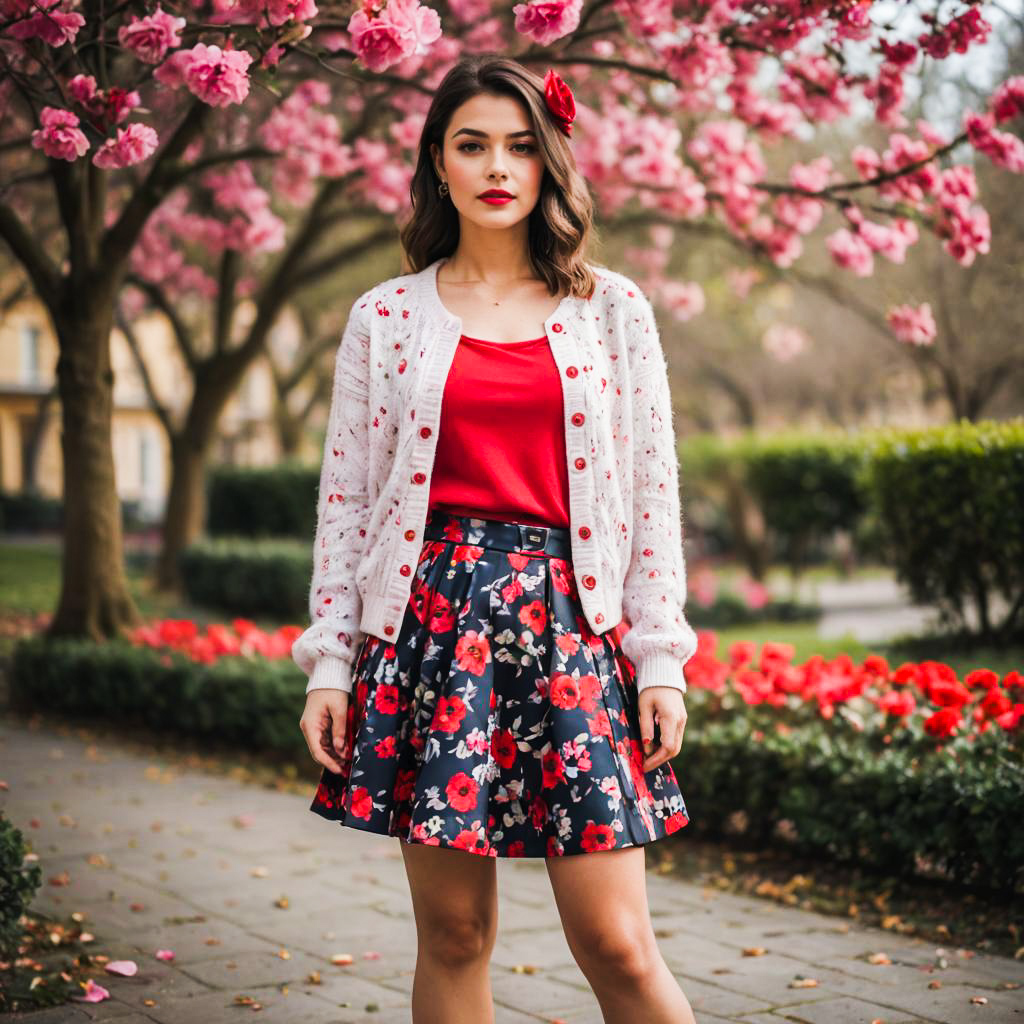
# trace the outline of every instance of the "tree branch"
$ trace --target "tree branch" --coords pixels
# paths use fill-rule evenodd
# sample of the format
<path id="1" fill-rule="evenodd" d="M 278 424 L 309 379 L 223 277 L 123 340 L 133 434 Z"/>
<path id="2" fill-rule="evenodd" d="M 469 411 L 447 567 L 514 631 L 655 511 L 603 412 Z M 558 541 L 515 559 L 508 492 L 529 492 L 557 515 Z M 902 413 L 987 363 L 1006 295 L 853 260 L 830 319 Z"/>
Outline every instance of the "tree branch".
<path id="1" fill-rule="evenodd" d="M 161 402 L 156 392 L 135 331 L 128 323 L 119 303 L 115 312 L 116 321 L 126 339 L 143 382 L 144 388 L 152 408 L 160 420 L 168 437 L 173 436 L 174 428 L 169 409 Z"/>
<path id="2" fill-rule="evenodd" d="M 61 282 L 61 275 L 57 267 L 10 207 L 4 203 L 0 203 L 0 235 L 27 272 L 39 297 L 53 313 L 57 304 Z"/>
<path id="3" fill-rule="evenodd" d="M 195 374 L 199 365 L 199 357 L 194 348 L 190 331 L 160 286 L 131 273 L 126 276 L 126 283 L 130 283 L 145 293 L 153 304 L 163 313 L 170 323 L 176 342 L 191 373 Z"/>

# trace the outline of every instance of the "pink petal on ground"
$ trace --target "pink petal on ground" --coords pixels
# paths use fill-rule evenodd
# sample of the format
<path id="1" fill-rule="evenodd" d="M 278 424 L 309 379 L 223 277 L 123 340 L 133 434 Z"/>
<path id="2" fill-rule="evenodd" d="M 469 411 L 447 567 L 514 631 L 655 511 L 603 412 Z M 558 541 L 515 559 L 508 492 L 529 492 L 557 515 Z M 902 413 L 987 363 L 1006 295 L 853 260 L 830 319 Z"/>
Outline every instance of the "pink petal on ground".
<path id="1" fill-rule="evenodd" d="M 109 998 L 109 991 L 97 984 L 90 978 L 83 986 L 85 991 L 84 995 L 71 997 L 76 1001 L 95 1002 L 99 1002 Z"/>
<path id="2" fill-rule="evenodd" d="M 108 962 L 105 967 L 108 972 L 128 977 L 134 976 L 138 970 L 138 966 L 135 961 L 129 960 L 121 960 Z"/>
<path id="3" fill-rule="evenodd" d="M 161 949 L 155 952 L 156 958 L 165 961 L 170 961 L 175 958 L 175 954 L 172 950 L 166 949 Z"/>

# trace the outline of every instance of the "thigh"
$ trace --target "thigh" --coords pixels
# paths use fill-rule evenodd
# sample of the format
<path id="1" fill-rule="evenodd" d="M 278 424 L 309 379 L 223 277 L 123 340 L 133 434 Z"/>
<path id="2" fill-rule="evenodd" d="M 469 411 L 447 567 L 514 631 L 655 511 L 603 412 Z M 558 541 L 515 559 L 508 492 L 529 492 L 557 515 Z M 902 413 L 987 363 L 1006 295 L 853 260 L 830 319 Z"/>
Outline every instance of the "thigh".
<path id="1" fill-rule="evenodd" d="M 497 928 L 498 902 L 496 858 L 445 847 L 399 840 L 409 882 L 417 928 L 420 934 L 473 934 L 492 938 Z"/>
<path id="2" fill-rule="evenodd" d="M 624 964 L 624 960 L 635 958 L 643 962 L 656 946 L 647 899 L 645 851 L 643 845 L 578 855 L 547 858 L 546 863 L 556 904 L 570 949 L 582 967 L 583 962 Z"/>

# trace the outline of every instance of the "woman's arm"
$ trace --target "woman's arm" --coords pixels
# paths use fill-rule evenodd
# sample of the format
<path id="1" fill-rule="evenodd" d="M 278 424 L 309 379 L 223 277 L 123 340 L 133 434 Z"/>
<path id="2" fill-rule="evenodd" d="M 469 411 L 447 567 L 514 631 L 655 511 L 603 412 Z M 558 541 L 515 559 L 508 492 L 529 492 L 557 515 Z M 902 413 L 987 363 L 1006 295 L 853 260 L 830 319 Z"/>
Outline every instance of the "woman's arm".
<path id="1" fill-rule="evenodd" d="M 621 640 L 624 652 L 637 667 L 637 683 L 639 692 L 650 686 L 667 685 L 686 691 L 683 665 L 697 649 L 697 635 L 685 619 L 686 575 L 683 550 L 677 452 L 667 366 L 652 308 L 640 290 L 634 287 L 627 331 L 635 337 L 629 338 L 632 392 L 633 514 L 632 552 L 624 583 L 623 610 L 631 625 Z"/>
<path id="2" fill-rule="evenodd" d="M 318 519 L 314 544 L 313 570 L 309 600 L 310 626 L 292 644 L 292 658 L 310 678 L 306 690 L 333 688 L 351 692 L 351 665 L 360 636 L 361 600 L 355 581 L 355 572 L 365 546 L 369 510 L 368 483 L 369 446 L 368 429 L 369 358 L 368 293 L 362 294 L 353 305 L 336 357 L 333 389 L 318 494 Z"/>

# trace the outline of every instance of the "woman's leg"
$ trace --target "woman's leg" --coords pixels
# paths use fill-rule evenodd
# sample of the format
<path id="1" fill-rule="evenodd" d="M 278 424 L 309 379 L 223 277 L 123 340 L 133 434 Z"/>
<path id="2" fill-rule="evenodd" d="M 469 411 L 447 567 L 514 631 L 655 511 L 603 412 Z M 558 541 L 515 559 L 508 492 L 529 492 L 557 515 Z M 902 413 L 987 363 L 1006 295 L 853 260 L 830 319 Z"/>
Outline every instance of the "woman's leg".
<path id="1" fill-rule="evenodd" d="M 692 1009 L 658 950 L 648 909 L 645 869 L 645 852 L 642 846 L 545 859 L 566 938 L 575 959 L 591 985 L 600 1004 L 605 1024 L 628 1024 L 642 1019 L 647 1024 L 696 1024 Z"/>
<path id="2" fill-rule="evenodd" d="M 495 858 L 444 847 L 410 843 L 400 840 L 412 897 L 418 944 L 412 1003 L 413 1024 L 493 1024 L 494 1014 L 488 965 L 497 933 L 498 903 Z"/>

